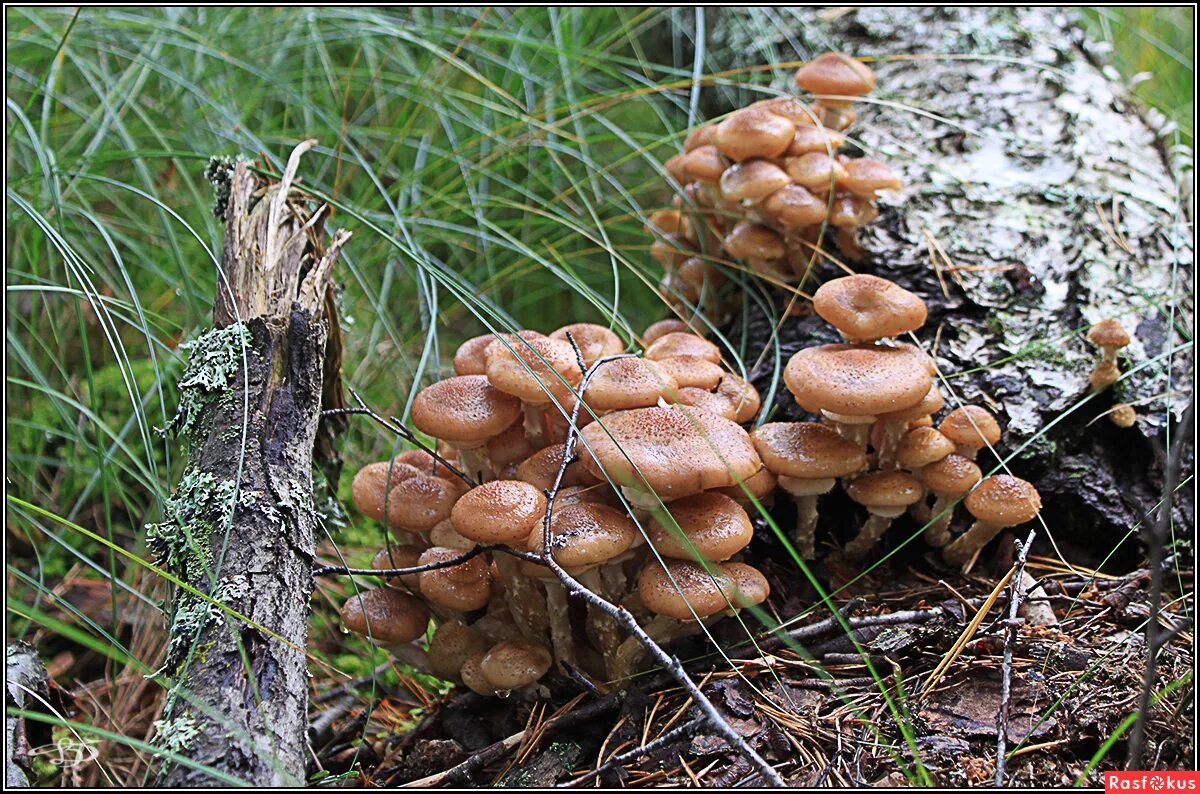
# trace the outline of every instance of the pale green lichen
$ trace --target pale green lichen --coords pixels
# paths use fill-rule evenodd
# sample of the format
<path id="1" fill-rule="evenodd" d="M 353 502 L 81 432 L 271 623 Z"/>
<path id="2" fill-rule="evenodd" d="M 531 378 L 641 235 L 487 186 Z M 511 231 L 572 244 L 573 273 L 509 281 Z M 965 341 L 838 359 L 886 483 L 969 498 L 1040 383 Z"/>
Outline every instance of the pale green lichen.
<path id="1" fill-rule="evenodd" d="M 230 399 L 232 391 L 232 380 L 241 366 L 244 356 L 255 355 L 249 348 L 253 338 L 245 323 L 239 322 L 223 328 L 212 329 L 196 338 L 180 345 L 180 349 L 190 352 L 188 365 L 178 385 L 180 395 L 178 408 L 167 429 L 189 434 L 203 409 L 215 399 Z"/>
<path id="2" fill-rule="evenodd" d="M 153 726 L 155 731 L 154 744 L 170 752 L 179 753 L 190 748 L 192 743 L 201 733 L 202 727 L 194 718 L 190 710 L 169 718 L 160 719 L 155 721 Z"/>

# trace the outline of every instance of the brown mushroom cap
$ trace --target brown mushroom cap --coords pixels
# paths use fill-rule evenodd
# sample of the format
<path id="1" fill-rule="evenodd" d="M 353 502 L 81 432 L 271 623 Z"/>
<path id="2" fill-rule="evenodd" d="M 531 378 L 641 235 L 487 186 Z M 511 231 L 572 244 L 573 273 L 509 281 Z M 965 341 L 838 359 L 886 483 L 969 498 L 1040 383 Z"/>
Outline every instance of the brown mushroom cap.
<path id="1" fill-rule="evenodd" d="M 819 224 L 827 218 L 827 202 L 818 198 L 805 188 L 795 184 L 789 184 L 767 197 L 761 204 L 761 211 L 774 222 L 785 226 L 804 227 Z"/>
<path id="2" fill-rule="evenodd" d="M 497 644 L 487 651 L 479 663 L 479 667 L 485 679 L 498 690 L 509 690 L 536 682 L 547 673 L 553 661 L 550 651 L 540 644 L 519 640 L 507 640 Z"/>
<path id="3" fill-rule="evenodd" d="M 645 359 L 659 361 L 663 359 L 680 356 L 693 356 L 707 360 L 714 363 L 720 363 L 720 350 L 716 345 L 692 333 L 673 332 L 664 335 L 648 346 L 645 352 Z"/>
<path id="4" fill-rule="evenodd" d="M 711 561 L 723 561 L 742 550 L 752 539 L 753 527 L 744 508 L 728 496 L 712 492 L 706 492 L 672 502 L 667 509 L 678 525 L 678 531 L 669 521 L 660 520 L 657 515 L 652 519 L 649 529 L 649 540 L 662 556 L 679 559 L 693 560 L 697 557 Z M 680 537 L 679 529 L 686 538 Z"/>
<path id="5" fill-rule="evenodd" d="M 419 573 L 419 584 L 422 595 L 436 605 L 459 611 L 471 611 L 482 608 L 487 605 L 491 595 L 491 570 L 487 562 L 480 555 L 452 566 Z M 417 561 L 420 566 L 457 559 L 465 553 L 461 550 L 439 547 L 432 547 L 423 552 Z"/>
<path id="6" fill-rule="evenodd" d="M 520 400 L 494 387 L 485 375 L 465 375 L 448 378 L 432 384 L 419 392 L 412 404 L 411 417 L 417 428 L 428 435 L 468 448 L 476 446 L 513 425 L 521 414 Z"/>
<path id="7" fill-rule="evenodd" d="M 678 620 L 692 620 L 694 611 L 696 617 L 703 619 L 729 608 L 732 598 L 737 595 L 737 582 L 731 577 L 718 570 L 711 574 L 700 565 L 691 561 L 667 559 L 664 566 L 656 560 L 649 561 L 641 570 L 637 584 L 638 593 L 644 605 L 653 613 Z"/>
<path id="8" fill-rule="evenodd" d="M 688 406 L 709 412 L 736 422 L 736 412 L 733 403 L 724 396 L 701 388 L 689 387 L 678 388 L 666 401 Z"/>
<path id="9" fill-rule="evenodd" d="M 481 664 L 486 652 L 469 655 L 463 662 L 459 671 L 459 675 L 465 685 L 473 691 L 482 696 L 495 696 L 497 692 L 496 687 L 487 680 L 482 671 Z"/>
<path id="10" fill-rule="evenodd" d="M 812 126 L 816 121 L 817 114 L 804 103 L 792 96 L 779 96 L 754 102 L 748 107 L 761 109 L 786 119 L 797 125 Z"/>
<path id="11" fill-rule="evenodd" d="M 731 402 L 734 411 L 732 419 L 739 424 L 747 423 L 757 415 L 761 405 L 761 398 L 755 385 L 732 373 L 724 373 L 715 393 Z"/>
<path id="12" fill-rule="evenodd" d="M 486 445 L 487 457 L 496 468 L 500 469 L 510 464 L 518 463 L 528 457 L 534 450 L 526 434 L 523 422 L 516 422 L 505 430 L 489 439 Z"/>
<path id="13" fill-rule="evenodd" d="M 878 415 L 879 419 L 888 422 L 913 422 L 928 417 L 942 409 L 944 402 L 944 398 L 936 383 L 932 383 L 928 394 L 916 405 L 908 409 Z"/>
<path id="14" fill-rule="evenodd" d="M 953 442 L 938 431 L 930 427 L 919 427 L 908 430 L 901 438 L 896 450 L 896 461 L 906 469 L 918 469 L 940 460 L 953 453 L 956 447 Z"/>
<path id="15" fill-rule="evenodd" d="M 719 188 L 721 196 L 724 200 L 735 203 L 744 201 L 757 202 L 791 183 L 790 177 L 779 167 L 767 160 L 755 158 L 734 165 L 724 171 L 719 179 Z"/>
<path id="16" fill-rule="evenodd" d="M 726 373 L 719 365 L 706 358 L 692 355 L 663 357 L 656 362 L 678 388 L 691 387 L 709 390 L 717 388 Z"/>
<path id="17" fill-rule="evenodd" d="M 1109 318 L 1101 321 L 1092 326 L 1087 335 L 1088 340 L 1097 346 L 1118 348 L 1126 346 L 1132 341 L 1130 335 L 1117 320 Z"/>
<path id="18" fill-rule="evenodd" d="M 488 650 L 489 642 L 479 630 L 456 619 L 452 619 L 439 625 L 429 643 L 428 658 L 431 673 L 441 678 L 450 679 L 459 676 L 464 663 L 469 657 L 483 654 Z"/>
<path id="19" fill-rule="evenodd" d="M 902 472 L 886 471 L 867 474 L 850 481 L 845 490 L 852 500 L 870 508 L 903 508 L 916 503 L 924 493 L 920 483 L 916 478 Z"/>
<path id="20" fill-rule="evenodd" d="M 793 182 L 808 189 L 826 193 L 838 186 L 847 176 L 846 167 L 823 151 L 815 151 L 796 157 L 790 157 L 785 160 L 786 172 Z"/>
<path id="21" fill-rule="evenodd" d="M 486 371 L 486 359 L 485 352 L 488 345 L 496 338 L 490 333 L 471 338 L 462 343 L 456 351 L 453 361 L 454 370 L 457 375 L 484 375 Z"/>
<path id="22" fill-rule="evenodd" d="M 1125 429 L 1133 426 L 1136 421 L 1137 415 L 1135 409 L 1130 405 L 1126 403 L 1121 403 L 1114 406 L 1108 413 L 1109 421 L 1114 425 L 1119 428 Z"/>
<path id="23" fill-rule="evenodd" d="M 443 464 L 439 462 L 427 451 L 423 449 L 411 449 L 397 455 L 395 459 L 396 463 L 403 463 L 413 466 L 422 474 L 458 480 L 454 474 Z"/>
<path id="24" fill-rule="evenodd" d="M 517 480 L 497 480 L 480 485 L 463 495 L 454 506 L 451 517 L 455 529 L 463 536 L 482 543 L 517 543 L 525 540 L 534 524 L 542 518 L 547 506 L 547 499 L 539 489 L 528 483 Z"/>
<path id="25" fill-rule="evenodd" d="M 1120 379 L 1120 371 L 1118 366 L 1112 362 L 1105 361 L 1098 364 L 1094 370 L 1089 374 L 1089 381 L 1092 386 L 1097 389 L 1101 389 L 1114 383 Z"/>
<path id="26" fill-rule="evenodd" d="M 870 158 L 848 159 L 844 164 L 846 172 L 845 178 L 840 182 L 839 187 L 865 197 L 874 197 L 879 190 L 898 190 L 902 185 L 901 181 L 887 165 L 880 161 Z"/>
<path id="27" fill-rule="evenodd" d="M 516 472 L 516 479 L 529 484 L 539 491 L 549 490 L 553 485 L 561 466 L 564 452 L 564 443 L 557 443 L 531 454 L 519 465 Z M 577 460 L 571 462 L 566 468 L 560 485 L 564 487 L 578 485 L 591 484 L 595 481 Z"/>
<path id="28" fill-rule="evenodd" d="M 392 545 L 379 551 L 372 559 L 371 567 L 376 570 L 391 570 L 416 567 L 423 548 L 413 545 Z M 419 588 L 419 579 L 417 575 L 404 575 L 399 577 L 389 576 L 384 579 L 385 584 L 395 587 L 397 578 L 414 591 Z"/>
<path id="29" fill-rule="evenodd" d="M 951 411 L 941 422 L 938 427 L 939 431 L 957 445 L 978 449 L 996 444 L 1000 440 L 1001 430 L 994 416 L 984 408 L 972 405 L 966 405 Z"/>
<path id="30" fill-rule="evenodd" d="M 657 405 L 659 399 L 669 394 L 679 386 L 657 361 L 630 357 L 610 361 L 603 364 L 593 373 L 584 396 L 585 401 L 593 410 L 603 412 Z"/>
<path id="31" fill-rule="evenodd" d="M 382 461 L 368 464 L 357 472 L 352 482 L 352 499 L 356 507 L 366 516 L 380 522 L 384 521 L 386 496 L 397 484 L 422 473 L 413 466 L 397 461 Z"/>
<path id="32" fill-rule="evenodd" d="M 350 596 L 341 609 L 342 622 L 348 630 L 387 643 L 407 643 L 424 635 L 430 619 L 429 609 L 421 600 L 387 586 Z"/>
<path id="33" fill-rule="evenodd" d="M 714 145 L 701 146 L 682 155 L 678 166 L 686 180 L 696 180 L 701 182 L 716 183 L 727 166 L 726 161 L 722 158 L 720 150 Z"/>
<path id="34" fill-rule="evenodd" d="M 642 341 L 645 346 L 649 346 L 666 334 L 673 333 L 691 333 L 690 327 L 684 321 L 674 318 L 668 318 L 653 323 L 645 329 L 642 335 Z"/>
<path id="35" fill-rule="evenodd" d="M 714 493 L 720 493 L 730 497 L 741 504 L 751 504 L 746 492 L 747 489 L 757 501 L 762 502 L 770 497 L 778 487 L 778 477 L 765 466 L 759 472 L 747 479 L 743 483 L 713 490 Z"/>
<path id="36" fill-rule="evenodd" d="M 968 510 L 973 516 L 981 521 L 1004 526 L 1012 526 L 1032 520 L 1041 510 L 1041 496 L 1033 485 L 1022 479 L 1006 475 L 994 475 L 983 480 L 976 489 L 967 496 L 964 502 Z"/>
<path id="37" fill-rule="evenodd" d="M 753 157 L 772 158 L 780 156 L 788 148 L 794 135 L 795 126 L 793 122 L 762 107 L 751 106 L 735 111 L 717 125 L 715 136 L 717 146 L 724 155 L 736 161 L 742 161 Z"/>
<path id="38" fill-rule="evenodd" d="M 565 569 L 579 569 L 607 562 L 630 548 L 639 534 L 637 527 L 627 515 L 607 505 L 590 502 L 578 502 L 559 509 L 556 499 L 556 508 L 551 523 L 551 546 L 554 560 Z M 537 525 L 528 536 L 528 549 L 539 553 L 543 551 L 543 528 Z"/>
<path id="39" fill-rule="evenodd" d="M 566 340 L 541 337 L 530 339 L 509 341 L 509 347 L 500 340 L 493 341 L 487 349 L 487 378 L 497 389 L 517 397 L 523 402 L 536 405 L 550 403 L 552 395 L 561 405 L 569 406 L 574 402 L 571 389 L 580 383 L 583 375 L 573 348 Z"/>
<path id="40" fill-rule="evenodd" d="M 585 466 L 598 477 L 609 476 L 616 484 L 642 490 L 648 486 L 664 500 L 679 498 L 712 488 L 726 487 L 753 476 L 762 464 L 745 430 L 731 420 L 696 409 L 678 406 L 646 408 L 615 412 L 584 428 L 581 433 L 585 448 L 581 454 Z"/>
<path id="41" fill-rule="evenodd" d="M 768 260 L 781 258 L 787 253 L 783 238 L 775 231 L 763 225 L 750 221 L 743 220 L 738 222 L 723 240 L 723 248 L 732 257 L 745 260 L 754 259 Z"/>
<path id="42" fill-rule="evenodd" d="M 863 225 L 874 221 L 878 216 L 878 210 L 872 202 L 862 197 L 847 193 L 836 195 L 828 218 L 830 224 L 837 227 L 851 227 Z"/>
<path id="43" fill-rule="evenodd" d="M 387 505 L 387 522 L 391 529 L 426 532 L 441 521 L 449 517 L 452 508 L 460 496 L 460 492 L 448 479 L 426 475 L 419 475 L 403 481 L 389 493 Z"/>
<path id="44" fill-rule="evenodd" d="M 764 424 L 752 431 L 751 438 L 766 467 L 778 475 L 804 479 L 824 479 L 848 476 L 862 470 L 867 464 L 865 452 L 856 444 L 844 438 L 831 428 L 811 422 L 780 422 Z"/>
<path id="45" fill-rule="evenodd" d="M 862 96 L 874 89 L 876 83 L 875 76 L 872 70 L 860 61 L 843 54 L 830 52 L 822 55 L 800 68 L 794 76 L 795 82 L 800 89 L 816 94 L 839 96 Z M 836 100 L 821 99 L 823 103 L 830 106 L 837 104 Z"/>
<path id="46" fill-rule="evenodd" d="M 770 594 L 770 587 L 764 575 L 750 564 L 736 563 L 723 563 L 718 566 L 721 571 L 734 580 L 737 591 L 731 599 L 735 607 L 741 608 L 758 605 L 764 602 Z"/>
<path id="47" fill-rule="evenodd" d="M 690 130 L 685 142 L 684 148 L 685 152 L 690 151 L 705 145 L 715 145 L 715 138 L 716 124 L 707 124 Z"/>
<path id="48" fill-rule="evenodd" d="M 856 340 L 874 340 L 898 335 L 921 327 L 926 322 L 927 312 L 924 301 L 916 295 L 889 280 L 870 275 L 858 274 L 826 281 L 813 295 L 813 307 L 817 314 L 834 326 L 848 338 Z"/>
<path id="49" fill-rule="evenodd" d="M 577 323 L 564 326 L 552 332 L 549 337 L 566 341 L 568 332 L 579 347 L 586 366 L 590 366 L 598 359 L 619 354 L 624 350 L 624 343 L 618 335 L 607 327 L 590 323 Z"/>
<path id="50" fill-rule="evenodd" d="M 972 461 L 957 454 L 951 454 L 922 468 L 921 473 L 921 480 L 928 489 L 936 494 L 950 496 L 962 496 L 978 483 L 982 477 L 981 469 Z"/>
<path id="51" fill-rule="evenodd" d="M 871 416 L 906 409 L 920 402 L 927 394 L 932 384 L 927 355 L 910 344 L 888 347 L 848 344 L 833 344 L 802 349 L 790 358 L 785 370 L 785 382 L 801 407 L 813 413 L 823 410 L 850 416 Z"/>
<path id="52" fill-rule="evenodd" d="M 812 152 L 834 153 L 845 144 L 845 137 L 840 133 L 830 128 L 811 126 L 797 126 L 793 140 L 785 155 L 797 157 Z"/>

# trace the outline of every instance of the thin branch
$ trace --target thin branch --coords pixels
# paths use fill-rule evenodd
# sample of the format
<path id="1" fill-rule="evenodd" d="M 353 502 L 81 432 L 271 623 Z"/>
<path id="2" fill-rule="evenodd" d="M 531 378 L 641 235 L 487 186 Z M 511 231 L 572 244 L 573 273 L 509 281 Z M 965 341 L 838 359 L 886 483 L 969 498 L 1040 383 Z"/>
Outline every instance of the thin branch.
<path id="1" fill-rule="evenodd" d="M 614 756 L 595 769 L 576 779 L 559 786 L 561 788 L 574 788 L 581 787 L 607 772 L 615 768 L 649 754 L 676 741 L 690 737 L 705 723 L 705 719 L 699 718 L 685 723 L 670 730 L 646 744 Z"/>
<path id="2" fill-rule="evenodd" d="M 500 552 L 509 554 L 535 564 L 545 564 L 541 556 L 530 552 L 524 552 L 502 544 L 492 544 L 488 545 L 477 545 L 460 556 L 423 565 L 405 568 L 378 569 L 374 568 L 350 568 L 346 566 L 330 565 L 314 569 L 313 576 L 342 575 L 377 576 L 385 577 L 413 575 L 435 570 L 453 567 L 464 563 L 486 552 Z"/>
<path id="3" fill-rule="evenodd" d="M 720 715 L 716 708 L 687 674 L 678 658 L 666 652 L 646 634 L 632 614 L 622 607 L 614 605 L 582 585 L 554 560 L 551 525 L 553 507 L 567 468 L 575 459 L 575 451 L 578 439 L 578 418 L 583 402 L 582 397 L 592 376 L 607 362 L 627 355 L 600 358 L 589 367 L 585 367 L 581 351 L 572 336 L 568 332 L 567 337 L 571 343 L 584 373 L 571 414 L 561 462 L 552 486 L 548 493 L 546 509 L 543 520 L 543 556 L 547 565 L 569 592 L 617 621 L 646 648 L 649 653 L 692 698 L 714 730 L 742 755 L 759 773 L 765 780 L 775 787 L 785 787 L 786 783 L 776 770 L 751 747 Z"/>
<path id="4" fill-rule="evenodd" d="M 997 743 L 995 771 L 995 786 L 1000 787 L 1004 786 L 1005 760 L 1009 716 L 1013 655 L 1020 622 L 1018 613 L 1024 594 L 1021 584 L 1027 557 L 1036 535 L 1036 528 L 1031 530 L 1024 544 L 1016 541 L 1018 551 L 1015 572 L 1010 581 L 1007 628 L 1003 654 L 1000 707 L 996 718 L 997 732 Z"/>

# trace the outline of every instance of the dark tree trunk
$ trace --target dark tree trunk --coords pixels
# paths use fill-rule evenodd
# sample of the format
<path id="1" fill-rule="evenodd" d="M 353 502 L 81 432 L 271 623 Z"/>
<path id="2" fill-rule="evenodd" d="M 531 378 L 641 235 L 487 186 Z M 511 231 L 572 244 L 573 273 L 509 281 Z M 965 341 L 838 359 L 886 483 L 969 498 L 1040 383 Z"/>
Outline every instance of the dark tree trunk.
<path id="1" fill-rule="evenodd" d="M 926 298 L 931 316 L 919 338 L 936 355 L 948 401 L 981 404 L 997 413 L 1006 432 L 998 450 L 1014 474 L 1032 480 L 1043 494 L 1045 524 L 1037 549 L 1082 564 L 1107 563 L 1127 568 L 1142 557 L 1136 528 L 1162 498 L 1166 431 L 1191 433 L 1176 426 L 1192 394 L 1191 320 L 1193 315 L 1190 152 L 1173 149 L 1170 136 L 1113 81 L 1115 73 L 1099 64 L 1072 11 L 1050 9 L 936 8 L 862 8 L 839 15 L 816 9 L 774 9 L 771 24 L 788 32 L 770 43 L 746 33 L 768 27 L 747 19 L 762 10 L 726 9 L 716 15 L 709 30 L 749 64 L 807 59 L 831 48 L 869 59 L 879 78 L 873 104 L 862 102 L 849 138 L 900 170 L 906 188 L 859 237 L 868 256 L 856 269 L 889 277 Z M 1108 316 L 1119 319 L 1135 339 L 1122 355 L 1122 382 L 1090 398 L 1087 377 L 1099 354 L 1083 337 L 1089 325 Z M 801 347 L 833 340 L 830 327 L 815 317 L 785 323 L 781 331 L 785 359 Z M 1136 404 L 1136 426 L 1119 430 L 1102 415 L 1117 402 Z M 748 318 L 759 346 L 767 344 L 772 321 L 761 315 Z M 1182 491 L 1177 499 L 1179 525 L 1192 527 L 1193 504 Z M 782 416 L 798 416 L 798 409 L 782 387 Z M 795 90 L 782 70 L 776 88 Z M 719 89 L 704 93 L 727 103 Z M 996 462 L 984 453 L 985 471 Z"/>
<path id="2" fill-rule="evenodd" d="M 181 422 L 190 444 L 190 465 L 168 507 L 166 522 L 151 533 L 152 544 L 177 576 L 212 602 L 185 588 L 176 593 L 165 673 L 175 678 L 156 741 L 194 762 L 257 786 L 302 785 L 307 758 L 307 669 L 305 653 L 317 516 L 313 498 L 314 448 L 322 404 L 338 391 L 325 381 L 336 376 L 336 364 L 327 372 L 327 337 L 331 321 L 329 270 L 348 234 L 337 232 L 326 250 L 320 218 L 305 230 L 314 214 L 291 184 L 303 144 L 293 155 L 281 184 L 269 184 L 239 163 L 228 174 L 228 202 L 225 212 L 226 236 L 212 330 L 193 344 L 189 367 L 181 384 Z M 175 762 L 166 769 L 164 782 L 172 787 L 218 784 L 207 770 Z"/>

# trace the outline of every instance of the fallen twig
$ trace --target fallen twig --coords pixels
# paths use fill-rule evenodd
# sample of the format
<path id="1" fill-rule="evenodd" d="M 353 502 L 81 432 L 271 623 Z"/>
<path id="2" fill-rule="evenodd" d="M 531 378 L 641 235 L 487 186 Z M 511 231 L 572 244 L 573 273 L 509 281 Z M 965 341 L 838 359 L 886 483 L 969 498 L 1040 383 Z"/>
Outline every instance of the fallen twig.
<path id="1" fill-rule="evenodd" d="M 477 545 L 456 557 L 422 565 L 405 568 L 378 569 L 374 568 L 354 568 L 338 565 L 327 565 L 313 570 L 313 576 L 342 575 L 376 576 L 387 577 L 413 575 L 456 566 L 466 562 L 475 557 L 487 552 L 500 552 L 512 555 L 535 564 L 544 564 L 542 556 L 529 552 L 524 552 L 502 544 Z"/>
<path id="2" fill-rule="evenodd" d="M 1020 623 L 1018 615 L 1024 593 L 1022 581 L 1026 560 L 1036 534 L 1036 529 L 1032 529 L 1024 544 L 1016 541 L 1018 551 L 1014 573 L 1010 579 L 1010 585 L 1008 611 L 1008 622 L 1003 654 L 1001 685 L 1001 700 L 996 719 L 997 731 L 997 752 L 995 768 L 995 786 L 1000 787 L 1004 785 L 1005 759 L 1010 701 L 1013 654 Z"/>
<path id="3" fill-rule="evenodd" d="M 574 788 L 582 786 L 600 776 L 606 772 L 650 753 L 673 742 L 689 737 L 694 733 L 705 723 L 705 719 L 694 719 L 670 730 L 648 743 L 614 756 L 599 766 L 580 777 L 562 785 L 561 788 Z"/>

